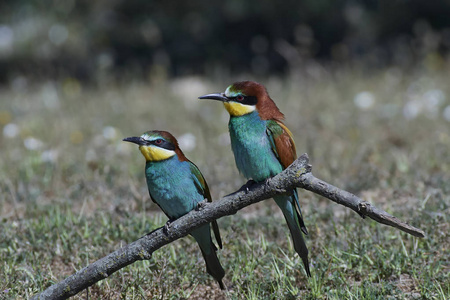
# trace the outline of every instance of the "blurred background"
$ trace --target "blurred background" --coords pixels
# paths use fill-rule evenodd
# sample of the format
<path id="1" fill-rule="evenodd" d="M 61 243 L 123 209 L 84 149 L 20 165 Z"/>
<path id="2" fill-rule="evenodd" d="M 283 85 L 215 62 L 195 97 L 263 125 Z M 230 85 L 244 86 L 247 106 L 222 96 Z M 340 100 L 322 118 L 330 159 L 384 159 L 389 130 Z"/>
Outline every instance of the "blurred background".
<path id="1" fill-rule="evenodd" d="M 32 1 L 3 0 L 0 7 L 0 83 L 7 84 L 46 78 L 62 79 L 71 78 L 87 82 L 128 78 L 146 78 L 156 76 L 212 75 L 219 73 L 233 74 L 247 72 L 257 75 L 280 75 L 304 66 L 314 61 L 326 62 L 333 65 L 358 61 L 370 68 L 379 68 L 393 64 L 407 68 L 423 62 L 428 68 L 441 68 L 450 47 L 450 5 L 448 1 L 332 1 L 328 0 L 286 1 L 281 4 L 270 0 L 192 1 L 187 2 L 169 1 L 78 1 L 74 0 Z"/>
<path id="2" fill-rule="evenodd" d="M 135 263 L 90 288 L 92 297 L 102 299 L 144 299 L 149 298 L 204 299 L 448 299 L 450 294 L 450 217 L 450 2 L 410 0 L 378 1 L 287 0 L 171 1 L 1 0 L 0 5 L 0 279 L 0 299 L 25 299 L 165 223 L 167 219 L 149 198 L 143 172 L 144 160 L 136 147 L 121 140 L 153 129 L 168 130 L 177 137 L 185 154 L 199 167 L 208 182 L 214 200 L 239 189 L 246 180 L 236 171 L 227 126 L 229 115 L 218 102 L 196 99 L 203 94 L 222 91 L 237 80 L 255 80 L 265 85 L 282 112 L 297 144 L 297 154 L 308 152 L 315 176 L 355 194 L 427 232 L 426 239 L 417 239 L 360 217 L 353 212 L 312 193 L 298 190 L 309 234 L 307 238 L 313 278 L 305 278 L 300 260 L 295 255 L 280 211 L 272 200 L 264 201 L 218 221 L 225 247 L 219 254 L 227 273 L 224 283 L 232 288 L 224 295 L 206 273 L 196 244 L 189 238 L 181 239 L 154 253 L 152 260 Z"/>

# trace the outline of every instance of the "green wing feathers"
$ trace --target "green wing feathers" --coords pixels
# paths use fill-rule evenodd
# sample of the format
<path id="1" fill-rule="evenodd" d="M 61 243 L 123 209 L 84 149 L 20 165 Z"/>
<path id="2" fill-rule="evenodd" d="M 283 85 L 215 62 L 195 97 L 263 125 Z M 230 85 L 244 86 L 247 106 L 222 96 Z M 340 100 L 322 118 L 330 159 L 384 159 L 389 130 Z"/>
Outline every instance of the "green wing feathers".
<path id="1" fill-rule="evenodd" d="M 191 173 L 195 176 L 194 179 L 195 184 L 200 194 L 201 194 L 209 201 L 207 202 L 212 202 L 212 199 L 209 188 L 205 179 L 200 171 L 196 165 L 190 161 L 189 160 L 190 165 Z M 211 223 L 213 230 L 217 243 L 220 249 L 222 249 L 222 242 L 218 225 L 216 220 L 215 220 L 211 222 Z"/>

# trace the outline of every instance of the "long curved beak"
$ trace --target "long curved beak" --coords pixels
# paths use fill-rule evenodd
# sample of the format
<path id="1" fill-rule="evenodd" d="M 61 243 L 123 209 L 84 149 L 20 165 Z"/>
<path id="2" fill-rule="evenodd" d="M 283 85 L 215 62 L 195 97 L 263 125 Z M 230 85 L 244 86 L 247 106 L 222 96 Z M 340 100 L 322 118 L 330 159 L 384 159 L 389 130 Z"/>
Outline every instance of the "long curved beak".
<path id="1" fill-rule="evenodd" d="M 217 100 L 225 102 L 228 102 L 229 100 L 225 95 L 224 93 L 212 93 L 214 94 L 209 94 L 198 97 L 198 99 L 206 99 Z"/>
<path id="2" fill-rule="evenodd" d="M 123 141 L 134 143 L 139 145 L 143 145 L 145 144 L 145 140 L 144 140 L 140 137 L 126 137 L 128 138 L 124 138 Z"/>

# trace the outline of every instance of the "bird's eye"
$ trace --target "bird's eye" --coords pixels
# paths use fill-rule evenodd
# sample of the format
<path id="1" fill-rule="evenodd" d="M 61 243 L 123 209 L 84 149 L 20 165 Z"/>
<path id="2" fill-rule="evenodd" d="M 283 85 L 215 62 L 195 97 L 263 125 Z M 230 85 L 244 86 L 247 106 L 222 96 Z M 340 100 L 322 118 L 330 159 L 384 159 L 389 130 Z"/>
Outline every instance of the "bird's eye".
<path id="1" fill-rule="evenodd" d="M 243 101 L 244 100 L 244 96 L 242 95 L 237 95 L 236 98 L 238 101 Z"/>
<path id="2" fill-rule="evenodd" d="M 155 144 L 159 145 L 162 144 L 163 140 L 161 139 L 157 139 L 156 141 L 155 139 Z"/>

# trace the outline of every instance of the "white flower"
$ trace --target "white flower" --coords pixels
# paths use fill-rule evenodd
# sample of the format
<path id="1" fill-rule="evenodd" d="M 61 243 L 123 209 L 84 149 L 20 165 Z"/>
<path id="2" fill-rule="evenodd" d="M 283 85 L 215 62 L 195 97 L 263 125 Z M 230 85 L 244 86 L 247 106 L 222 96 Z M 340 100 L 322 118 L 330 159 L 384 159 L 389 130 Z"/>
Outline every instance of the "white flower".
<path id="1" fill-rule="evenodd" d="M 371 93 L 367 91 L 365 91 L 358 93 L 354 98 L 354 103 L 359 109 L 363 110 L 367 110 L 371 108 L 374 105 L 375 101 L 375 96 Z"/>
<path id="2" fill-rule="evenodd" d="M 96 152 L 92 149 L 88 149 L 85 154 L 85 160 L 88 162 L 94 162 L 98 160 L 98 158 Z"/>
<path id="3" fill-rule="evenodd" d="M 421 102 L 417 100 L 409 100 L 405 105 L 403 109 L 403 114 L 406 119 L 410 120 L 415 118 L 421 113 L 423 106 Z"/>
<path id="4" fill-rule="evenodd" d="M 439 108 L 445 100 L 445 95 L 441 90 L 437 89 L 433 89 L 424 93 L 422 101 L 423 101 L 423 106 L 427 117 L 434 119 L 439 116 Z"/>
<path id="5" fill-rule="evenodd" d="M 17 125 L 13 123 L 8 123 L 10 124 L 5 125 L 3 129 L 3 135 L 8 138 L 13 138 L 17 136 L 19 134 L 20 130 L 18 126 L 19 125 Z"/>
<path id="6" fill-rule="evenodd" d="M 450 122 L 450 105 L 449 105 L 444 109 L 443 114 L 444 119 Z"/>
<path id="7" fill-rule="evenodd" d="M 28 137 L 24 139 L 24 146 L 29 150 L 38 150 L 42 148 L 43 144 L 44 143 L 40 140 L 33 137 Z"/>
<path id="8" fill-rule="evenodd" d="M 53 149 L 51 150 L 47 150 L 41 153 L 41 159 L 43 162 L 56 163 L 57 159 L 59 154 L 57 150 Z"/>
<path id="9" fill-rule="evenodd" d="M 188 152 L 193 150 L 196 146 L 196 137 L 191 133 L 186 133 L 178 138 L 178 142 L 181 149 Z"/>
<path id="10" fill-rule="evenodd" d="M 186 108 L 190 109 L 190 108 L 198 106 L 202 101 L 198 100 L 198 96 L 204 94 L 209 89 L 200 78 L 192 76 L 193 77 L 186 77 L 177 79 L 172 81 L 171 85 L 171 89 L 176 95 L 176 96 L 182 100 Z"/>
<path id="11" fill-rule="evenodd" d="M 111 126 L 107 126 L 103 128 L 103 136 L 105 139 L 110 140 L 116 139 L 117 135 L 117 130 L 113 127 Z"/>

